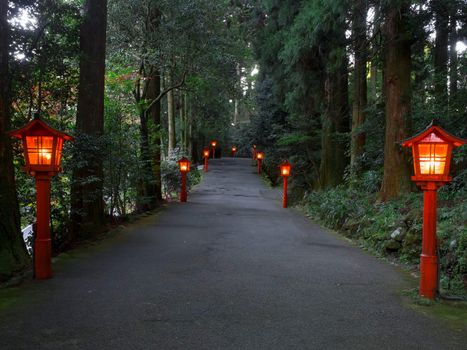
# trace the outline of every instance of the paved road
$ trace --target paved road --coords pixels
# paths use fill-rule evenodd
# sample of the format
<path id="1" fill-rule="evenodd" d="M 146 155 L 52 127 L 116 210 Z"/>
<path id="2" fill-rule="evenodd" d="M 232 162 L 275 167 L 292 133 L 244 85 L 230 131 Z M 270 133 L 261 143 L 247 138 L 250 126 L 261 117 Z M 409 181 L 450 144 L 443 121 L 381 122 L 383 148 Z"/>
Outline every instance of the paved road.
<path id="1" fill-rule="evenodd" d="M 17 302 L 0 311 L 0 349 L 285 349 L 467 349 L 465 335 L 448 330 L 442 325 L 403 306 L 398 290 L 405 287 L 403 279 L 395 269 L 323 230 L 292 210 L 281 209 L 277 191 L 266 189 L 247 159 L 224 159 L 211 162 L 209 172 L 202 183 L 189 197 L 189 204 L 174 203 L 159 216 L 146 219 L 147 223 L 132 232 L 106 242 L 99 248 L 61 264 L 53 280 L 33 282 L 21 288 Z"/>

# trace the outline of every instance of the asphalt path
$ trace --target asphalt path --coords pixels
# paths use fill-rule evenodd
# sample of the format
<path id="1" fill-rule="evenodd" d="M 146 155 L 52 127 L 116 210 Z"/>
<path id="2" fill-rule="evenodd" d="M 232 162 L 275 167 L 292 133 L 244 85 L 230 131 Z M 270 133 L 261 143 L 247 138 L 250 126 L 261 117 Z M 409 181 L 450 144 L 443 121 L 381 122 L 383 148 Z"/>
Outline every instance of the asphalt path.
<path id="1" fill-rule="evenodd" d="M 399 292 L 408 286 L 403 275 L 394 267 L 367 254 L 336 235 L 325 231 L 295 211 L 281 208 L 280 193 L 264 186 L 249 159 L 223 159 L 210 162 L 210 168 L 202 183 L 189 194 L 188 203 L 172 203 L 161 214 L 148 218 L 135 229 L 104 242 L 57 265 L 54 279 L 30 282 L 15 290 L 13 301 L 0 309 L 0 349 L 275 349 L 467 349 L 466 335 L 448 328 L 444 323 L 421 314 L 406 306 Z"/>

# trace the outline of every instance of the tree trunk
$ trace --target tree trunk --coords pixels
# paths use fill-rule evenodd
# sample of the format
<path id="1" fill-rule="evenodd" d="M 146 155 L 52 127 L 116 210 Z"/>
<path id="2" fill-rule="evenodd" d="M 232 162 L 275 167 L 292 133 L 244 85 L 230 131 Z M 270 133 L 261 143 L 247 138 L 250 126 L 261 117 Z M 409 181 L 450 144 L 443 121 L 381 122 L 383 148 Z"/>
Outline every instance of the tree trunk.
<path id="1" fill-rule="evenodd" d="M 345 135 L 349 130 L 348 80 L 347 58 L 339 55 L 339 50 L 334 50 L 328 57 L 328 70 L 325 86 L 326 112 L 323 117 L 322 130 L 322 142 L 320 172 L 320 179 L 319 184 L 321 188 L 325 188 L 335 186 L 343 182 L 343 177 L 345 169 L 348 163 L 348 158 L 346 155 L 346 148 L 347 140 Z M 345 47 L 345 42 L 344 31 L 337 33 L 336 41 Z"/>
<path id="2" fill-rule="evenodd" d="M 155 200 L 154 205 L 157 206 L 161 204 L 163 200 L 162 197 L 161 164 L 161 111 L 161 105 L 160 99 L 155 102 L 147 112 L 151 120 L 154 127 L 154 132 L 151 138 L 152 144 L 151 143 L 152 159 L 152 169 L 153 195 Z M 152 100 L 159 96 L 161 89 L 161 75 L 159 71 L 154 69 L 151 76 L 147 96 L 149 100 Z"/>
<path id="3" fill-rule="evenodd" d="M 407 138 L 408 134 L 408 127 L 411 102 L 410 76 L 411 72 L 411 43 L 410 32 L 407 28 L 407 18 L 409 7 L 408 2 L 404 1 L 399 7 L 392 7 L 387 10 L 384 32 L 386 41 L 384 66 L 385 104 L 386 124 L 385 128 L 384 173 L 382 187 L 380 193 L 380 199 L 384 201 L 397 197 L 401 194 L 410 190 L 410 169 L 407 154 L 402 149 L 399 142 Z"/>
<path id="4" fill-rule="evenodd" d="M 19 207 L 16 194 L 16 188 L 14 176 L 13 160 L 10 139 L 6 132 L 10 130 L 10 96 L 9 51 L 10 35 L 9 26 L 7 21 L 8 1 L 0 1 L 0 219 L 0 283 L 10 277 L 12 273 L 25 267 L 29 261 L 21 233 Z"/>
<path id="5" fill-rule="evenodd" d="M 365 133 L 362 129 L 366 117 L 367 99 L 367 60 L 368 58 L 366 32 L 367 0 L 357 0 L 354 6 L 353 13 L 353 28 L 354 52 L 355 56 L 353 104 L 352 117 L 351 144 L 351 170 L 353 175 L 356 171 L 356 163 L 359 157 L 364 153 L 365 139 Z"/>
<path id="6" fill-rule="evenodd" d="M 434 0 L 432 4 L 435 15 L 435 25 L 436 35 L 434 52 L 435 88 L 436 108 L 438 113 L 446 113 L 445 106 L 447 106 L 447 87 L 448 65 L 448 36 L 449 32 L 448 28 L 449 18 L 449 9 L 446 0 Z"/>
<path id="7" fill-rule="evenodd" d="M 106 36 L 107 0 L 86 0 L 84 7 L 84 17 L 80 32 L 80 76 L 76 125 L 79 139 L 77 145 L 79 154 L 75 154 L 75 164 L 79 164 L 73 172 L 72 196 L 71 203 L 72 230 L 74 237 L 85 238 L 96 234 L 96 232 L 104 223 L 103 180 L 103 162 L 101 154 L 101 140 L 104 130 L 104 87 Z"/>
<path id="8" fill-rule="evenodd" d="M 456 26 L 457 22 L 457 18 L 456 14 L 457 8 L 452 4 L 450 11 L 450 25 L 449 29 L 450 33 L 449 38 L 450 49 L 449 75 L 450 79 L 449 86 L 450 97 L 455 96 L 457 93 L 458 72 L 457 71 L 458 64 L 458 60 L 456 48 L 456 44 L 458 39 Z"/>
<path id="9" fill-rule="evenodd" d="M 168 157 L 172 154 L 175 147 L 175 136 L 176 138 L 175 131 L 175 123 L 174 98 L 174 94 L 173 90 L 170 90 L 167 95 L 167 104 L 168 126 Z M 169 80 L 168 85 L 169 87 L 171 84 L 171 80 Z"/>

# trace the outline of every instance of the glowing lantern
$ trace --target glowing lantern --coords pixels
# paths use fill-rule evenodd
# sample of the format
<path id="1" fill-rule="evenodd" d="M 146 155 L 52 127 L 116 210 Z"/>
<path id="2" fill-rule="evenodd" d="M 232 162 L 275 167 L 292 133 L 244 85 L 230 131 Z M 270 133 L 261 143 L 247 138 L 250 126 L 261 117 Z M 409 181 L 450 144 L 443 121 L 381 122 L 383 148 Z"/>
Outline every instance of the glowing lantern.
<path id="1" fill-rule="evenodd" d="M 258 174 L 261 174 L 261 162 L 264 158 L 264 153 L 260 151 L 259 150 L 256 154 L 257 164 L 258 170 Z"/>
<path id="2" fill-rule="evenodd" d="M 49 126 L 40 119 L 38 113 L 33 120 L 22 128 L 10 132 L 8 135 L 21 139 L 23 144 L 25 163 L 25 171 L 29 174 L 35 177 L 36 189 L 36 233 L 33 246 L 34 258 L 34 277 L 37 279 L 46 279 L 52 277 L 52 272 L 51 255 L 52 251 L 50 231 L 50 200 L 51 178 L 62 170 L 60 166 L 63 144 L 65 140 L 72 141 L 72 137 Z"/>
<path id="3" fill-rule="evenodd" d="M 438 281 L 438 268 L 436 226 L 437 198 L 437 189 L 444 184 L 452 180 L 449 174 L 451 158 L 453 148 L 458 147 L 467 142 L 450 134 L 438 126 L 432 123 L 426 130 L 415 136 L 403 142 L 403 147 L 411 147 L 414 160 L 414 167 L 415 175 L 411 177 L 424 192 L 423 222 L 422 239 L 422 252 L 420 258 L 420 284 L 419 295 L 432 299 L 436 297 Z"/>
<path id="4" fill-rule="evenodd" d="M 411 179 L 417 182 L 424 181 L 447 182 L 451 180 L 449 174 L 451 158 L 453 148 L 463 145 L 465 141 L 450 134 L 438 126 L 431 124 L 426 130 L 418 135 L 403 142 L 403 147 L 411 147 L 414 160 L 414 167 L 415 175 Z"/>
<path id="5" fill-rule="evenodd" d="M 204 171 L 207 172 L 208 170 L 208 162 L 210 151 L 208 147 L 206 147 L 203 149 L 204 165 Z"/>
<path id="6" fill-rule="evenodd" d="M 62 149 L 64 140 L 71 141 L 73 137 L 54 129 L 38 118 L 32 121 L 22 128 L 9 132 L 10 136 L 22 139 L 26 166 L 25 167 L 26 172 L 34 176 L 36 172 L 47 173 L 54 175 L 61 171 L 61 166 L 60 168 Z"/>
<path id="7" fill-rule="evenodd" d="M 232 157 L 234 157 L 237 151 L 237 147 L 235 146 L 234 145 L 231 149 L 232 153 Z"/>
<path id="8" fill-rule="evenodd" d="M 179 167 L 181 173 L 185 173 L 190 171 L 190 165 L 191 161 L 184 157 L 178 161 Z"/>
<path id="9" fill-rule="evenodd" d="M 214 160 L 215 156 L 215 149 L 217 145 L 217 141 L 216 140 L 212 140 L 211 142 L 212 152 L 212 157 Z"/>
<path id="10" fill-rule="evenodd" d="M 284 160 L 282 164 L 280 166 L 280 172 L 282 177 L 286 177 L 290 176 L 291 170 L 291 165 L 288 161 Z"/>
<path id="11" fill-rule="evenodd" d="M 284 160 L 279 167 L 280 169 L 280 173 L 283 178 L 283 208 L 287 208 L 287 178 L 290 176 L 291 172 L 291 164 L 286 160 Z"/>
<path id="12" fill-rule="evenodd" d="M 182 180 L 181 182 L 180 201 L 182 202 L 186 202 L 187 200 L 186 179 L 186 175 L 190 170 L 190 162 L 187 158 L 183 157 L 178 162 Z"/>

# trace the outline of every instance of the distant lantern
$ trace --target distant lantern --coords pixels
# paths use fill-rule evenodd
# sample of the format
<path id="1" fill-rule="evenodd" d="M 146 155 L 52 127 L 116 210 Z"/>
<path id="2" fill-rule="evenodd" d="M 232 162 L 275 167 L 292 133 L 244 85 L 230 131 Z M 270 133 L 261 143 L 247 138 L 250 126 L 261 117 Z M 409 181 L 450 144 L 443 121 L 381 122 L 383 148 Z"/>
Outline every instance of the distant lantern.
<path id="1" fill-rule="evenodd" d="M 184 157 L 178 161 L 179 167 L 181 174 L 181 181 L 180 200 L 181 202 L 185 202 L 187 201 L 187 197 L 186 180 L 187 174 L 190 170 L 190 162 L 191 161 Z"/>
<path id="2" fill-rule="evenodd" d="M 237 151 L 237 147 L 235 146 L 234 145 L 231 149 L 232 154 L 232 158 L 233 156 L 234 158 Z"/>
<path id="3" fill-rule="evenodd" d="M 215 150 L 217 145 L 217 141 L 216 140 L 212 140 L 211 142 L 212 152 L 212 158 L 214 159 L 216 155 L 216 150 Z"/>
<path id="4" fill-rule="evenodd" d="M 65 140 L 72 141 L 72 137 L 51 127 L 37 117 L 25 126 L 19 129 L 10 132 L 8 135 L 21 139 L 23 144 L 25 163 L 25 171 L 33 176 L 36 172 L 47 173 L 54 175 L 61 171 L 61 157 L 63 144 Z"/>
<path id="5" fill-rule="evenodd" d="M 256 154 L 257 164 L 258 174 L 261 174 L 261 163 L 264 158 L 264 153 L 260 151 L 259 150 Z"/>
<path id="6" fill-rule="evenodd" d="M 452 152 L 453 148 L 463 145 L 466 141 L 450 134 L 440 127 L 432 123 L 426 130 L 415 136 L 403 142 L 403 147 L 411 147 L 414 161 L 414 170 L 415 174 L 412 178 L 413 181 L 418 182 L 430 181 L 439 182 L 448 182 L 452 179 L 449 175 Z"/>
<path id="7" fill-rule="evenodd" d="M 206 147 L 203 149 L 204 165 L 204 171 L 207 172 L 208 170 L 208 161 L 210 153 L 210 151 L 208 147 Z"/>
<path id="8" fill-rule="evenodd" d="M 286 160 L 284 160 L 282 164 L 281 162 L 280 168 L 280 172 L 282 177 L 286 177 L 290 176 L 291 170 L 291 164 Z"/>
<path id="9" fill-rule="evenodd" d="M 412 148 L 415 175 L 411 178 L 423 190 L 424 194 L 422 238 L 422 251 L 420 257 L 420 283 L 419 294 L 424 297 L 431 299 L 436 297 L 438 290 L 438 268 L 439 270 L 437 239 L 436 233 L 437 203 L 437 192 L 438 188 L 451 181 L 449 174 L 452 152 L 453 148 L 458 147 L 466 143 L 466 140 L 458 138 L 450 134 L 433 123 L 426 128 L 426 130 L 402 143 L 403 146 Z"/>

